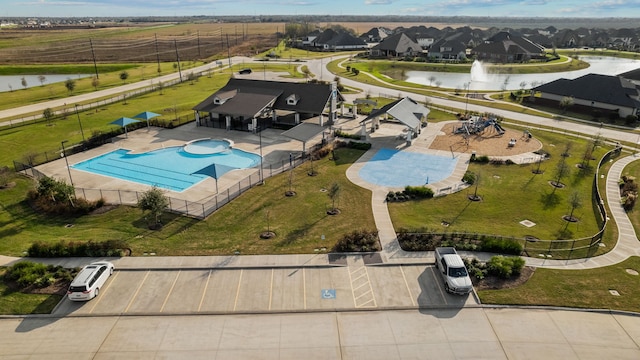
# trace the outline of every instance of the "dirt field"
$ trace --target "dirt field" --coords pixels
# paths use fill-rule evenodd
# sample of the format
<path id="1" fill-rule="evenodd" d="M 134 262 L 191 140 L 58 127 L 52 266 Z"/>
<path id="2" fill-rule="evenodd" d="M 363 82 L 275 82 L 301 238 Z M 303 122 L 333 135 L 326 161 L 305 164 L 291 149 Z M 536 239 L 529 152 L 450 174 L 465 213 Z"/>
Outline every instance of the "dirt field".
<path id="1" fill-rule="evenodd" d="M 432 149 L 444 150 L 465 153 L 472 153 L 474 150 L 478 156 L 504 156 L 513 155 L 535 151 L 542 147 L 542 143 L 538 140 L 534 138 L 528 140 L 524 137 L 522 132 L 506 128 L 504 135 L 499 135 L 495 129 L 487 127 L 482 134 L 468 136 L 468 142 L 462 134 L 454 134 L 454 129 L 460 127 L 462 123 L 446 124 L 442 129 L 443 134 L 436 137 L 430 147 Z M 515 146 L 508 146 L 510 139 L 515 139 Z"/>

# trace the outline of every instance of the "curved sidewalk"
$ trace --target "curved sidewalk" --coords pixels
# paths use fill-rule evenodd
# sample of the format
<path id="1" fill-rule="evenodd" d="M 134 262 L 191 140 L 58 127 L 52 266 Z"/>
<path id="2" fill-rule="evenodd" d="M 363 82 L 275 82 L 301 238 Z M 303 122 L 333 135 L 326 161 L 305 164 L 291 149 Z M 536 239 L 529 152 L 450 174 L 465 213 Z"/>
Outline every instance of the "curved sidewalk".
<path id="1" fill-rule="evenodd" d="M 530 266 L 560 269 L 587 269 L 607 266 L 619 263 L 632 256 L 640 256 L 640 243 L 629 218 L 619 202 L 619 187 L 618 182 L 626 165 L 636 160 L 640 160 L 640 153 L 619 159 L 614 163 L 608 173 L 606 183 L 606 194 L 611 217 L 617 224 L 619 236 L 615 248 L 605 254 L 589 258 L 566 260 L 551 260 L 546 258 L 542 259 L 529 257 L 525 258 L 526 264 Z M 386 201 L 386 194 L 392 189 L 367 182 L 359 177 L 359 172 L 365 164 L 382 146 L 374 142 L 372 148 L 347 170 L 346 174 L 349 180 L 358 185 L 372 191 L 372 209 L 382 248 L 382 255 L 385 261 L 391 263 L 403 263 L 433 261 L 433 252 L 408 252 L 401 249 L 398 242 L 393 224 L 391 220 Z M 468 154 L 455 154 L 461 157 L 453 174 L 446 180 L 442 182 L 441 186 L 454 188 L 461 185 L 458 184 L 468 165 Z M 473 256 L 486 260 L 491 254 L 479 253 L 473 253 Z M 434 184 L 436 190 L 438 184 Z"/>

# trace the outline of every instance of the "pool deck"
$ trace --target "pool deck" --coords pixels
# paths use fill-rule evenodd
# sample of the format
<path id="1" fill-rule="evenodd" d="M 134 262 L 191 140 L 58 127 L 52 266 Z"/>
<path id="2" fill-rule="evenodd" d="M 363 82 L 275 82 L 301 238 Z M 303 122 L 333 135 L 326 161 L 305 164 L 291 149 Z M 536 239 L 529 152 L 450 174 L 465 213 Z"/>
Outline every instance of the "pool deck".
<path id="1" fill-rule="evenodd" d="M 190 123 L 175 129 L 165 129 L 153 127 L 128 132 L 128 137 L 122 135 L 113 139 L 112 143 L 104 145 L 94 149 L 68 156 L 69 166 L 118 149 L 127 149 L 134 153 L 141 153 L 173 146 L 181 146 L 190 141 L 203 138 L 220 139 L 231 139 L 234 143 L 234 148 L 260 154 L 260 141 L 262 142 L 263 166 L 266 172 L 270 165 L 278 166 L 284 161 L 289 161 L 289 153 L 301 153 L 303 143 L 281 136 L 281 130 L 267 129 L 262 132 L 261 136 L 252 133 L 202 127 L 196 127 L 194 123 Z M 134 191 L 144 192 L 151 187 L 138 183 L 95 174 L 71 168 L 70 171 L 75 188 L 92 189 Z M 205 202 L 216 196 L 216 179 L 208 178 L 182 192 L 166 190 L 167 196 L 178 199 L 196 202 Z M 230 171 L 220 178 L 217 185 L 218 193 L 225 191 L 237 184 L 241 180 L 252 174 L 257 174 L 258 168 L 252 168 Z M 37 169 L 46 175 L 69 182 L 69 173 L 63 158 L 55 161 L 38 166 Z"/>

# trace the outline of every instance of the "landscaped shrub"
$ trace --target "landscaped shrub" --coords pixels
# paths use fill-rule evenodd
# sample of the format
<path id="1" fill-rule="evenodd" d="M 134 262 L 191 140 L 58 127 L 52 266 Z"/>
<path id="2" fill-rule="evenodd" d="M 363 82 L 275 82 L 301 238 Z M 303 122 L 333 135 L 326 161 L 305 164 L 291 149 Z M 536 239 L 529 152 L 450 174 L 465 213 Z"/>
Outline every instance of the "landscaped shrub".
<path id="1" fill-rule="evenodd" d="M 431 198 L 435 195 L 432 189 L 427 187 L 419 186 L 406 186 L 404 190 L 404 193 L 412 197 L 419 198 Z"/>
<path id="2" fill-rule="evenodd" d="M 97 201 L 88 201 L 84 199 L 75 197 L 75 190 L 73 186 L 60 181 L 46 176 L 39 179 L 37 189 L 29 191 L 27 196 L 35 208 L 48 214 L 86 214 L 99 207 L 104 206 L 104 198 Z"/>
<path id="3" fill-rule="evenodd" d="M 66 269 L 60 266 L 47 265 L 28 261 L 22 261 L 8 268 L 3 276 L 5 281 L 14 282 L 21 287 L 25 287 L 34 286 L 40 288 L 48 286 L 54 283 L 58 280 L 63 280 L 68 281 L 72 280 L 76 270 L 74 269 Z"/>
<path id="4" fill-rule="evenodd" d="M 476 175 L 472 172 L 467 170 L 463 176 L 462 181 L 470 185 L 472 185 L 475 183 L 476 179 Z"/>
<path id="5" fill-rule="evenodd" d="M 339 130 L 335 130 L 335 135 L 336 137 L 353 139 L 358 140 L 362 139 L 361 135 L 355 134 L 350 134 Z"/>
<path id="6" fill-rule="evenodd" d="M 470 160 L 470 161 L 480 163 L 489 163 L 490 159 L 487 155 L 482 155 L 480 156 L 476 156 L 475 159 Z"/>
<path id="7" fill-rule="evenodd" d="M 347 144 L 349 148 L 352 148 L 358 150 L 369 150 L 373 144 L 369 143 L 355 142 L 349 141 Z"/>
<path id="8" fill-rule="evenodd" d="M 523 249 L 522 245 L 517 241 L 513 239 L 500 238 L 486 237 L 481 242 L 480 247 L 481 251 L 488 252 L 507 254 L 516 255 L 520 255 Z"/>
<path id="9" fill-rule="evenodd" d="M 520 275 L 521 271 L 524 266 L 525 262 L 522 258 L 518 257 L 493 256 L 487 264 L 487 268 L 488 274 L 494 275 L 505 279 L 514 276 Z"/>
<path id="10" fill-rule="evenodd" d="M 486 264 L 483 263 L 476 258 L 469 259 L 465 258 L 463 261 L 467 269 L 470 276 L 479 280 L 481 280 L 485 278 L 488 272 Z"/>
<path id="11" fill-rule="evenodd" d="M 29 257 L 39 257 L 43 258 L 62 257 L 118 257 L 122 256 L 124 252 L 129 250 L 128 245 L 122 240 L 107 240 L 98 242 L 91 241 L 85 242 L 68 242 L 60 241 L 53 244 L 49 244 L 41 242 L 37 242 L 32 244 L 27 251 Z"/>
<path id="12" fill-rule="evenodd" d="M 633 176 L 623 175 L 619 182 L 620 189 L 621 195 L 621 203 L 625 211 L 631 211 L 635 205 L 638 197 L 638 186 Z"/>
<path id="13" fill-rule="evenodd" d="M 378 236 L 378 231 L 362 230 L 357 230 L 345 235 L 337 242 L 332 251 L 337 252 L 365 252 L 380 251 L 381 249 Z"/>

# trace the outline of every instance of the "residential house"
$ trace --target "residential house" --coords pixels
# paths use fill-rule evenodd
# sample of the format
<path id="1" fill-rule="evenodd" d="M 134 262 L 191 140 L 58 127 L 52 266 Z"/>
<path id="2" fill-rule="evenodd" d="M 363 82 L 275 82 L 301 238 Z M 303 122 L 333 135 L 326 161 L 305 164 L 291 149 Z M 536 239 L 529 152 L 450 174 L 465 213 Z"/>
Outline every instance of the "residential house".
<path id="1" fill-rule="evenodd" d="M 593 112 L 597 111 L 609 113 L 623 118 L 629 115 L 640 115 L 640 89 L 636 84 L 620 76 L 615 76 L 595 74 L 588 74 L 575 79 L 560 79 L 533 88 L 537 98 L 553 103 L 558 104 L 566 97 L 573 98 L 573 107 Z"/>
<path id="2" fill-rule="evenodd" d="M 428 57 L 435 60 L 461 60 L 466 59 L 466 46 L 463 42 L 455 40 L 442 39 L 437 41 L 429 48 L 428 53 Z"/>
<path id="3" fill-rule="evenodd" d="M 546 55 L 544 47 L 534 43 L 526 38 L 506 32 L 501 32 L 486 40 L 484 43 L 473 48 L 472 52 L 478 60 L 492 62 L 510 63 L 519 62 L 525 62 L 534 59 L 544 59 Z"/>
<path id="4" fill-rule="evenodd" d="M 317 49 L 325 51 L 354 50 L 366 49 L 368 46 L 363 40 L 354 36 L 347 32 L 337 32 L 331 29 L 326 29 L 311 42 L 311 46 Z"/>
<path id="5" fill-rule="evenodd" d="M 371 55 L 375 57 L 395 57 L 414 56 L 422 53 L 422 49 L 417 42 L 405 33 L 401 33 L 393 35 L 386 38 L 371 49 Z"/>
<path id="6" fill-rule="evenodd" d="M 256 132 L 276 124 L 280 127 L 292 127 L 307 119 L 318 118 L 321 126 L 325 125 L 325 115 L 329 124 L 336 119 L 336 108 L 338 103 L 343 101 L 335 83 L 326 84 L 322 83 L 307 83 L 268 81 L 231 78 L 226 85 L 195 106 L 197 126 L 204 126 L 224 129 Z"/>

